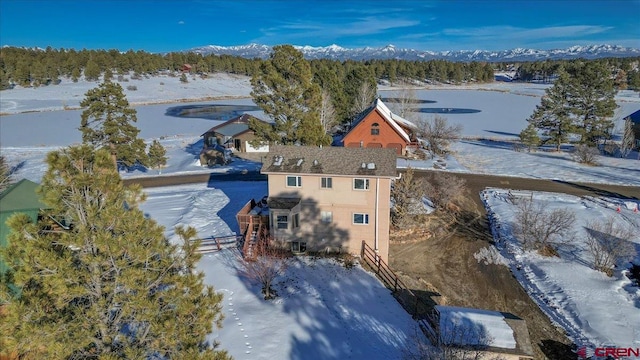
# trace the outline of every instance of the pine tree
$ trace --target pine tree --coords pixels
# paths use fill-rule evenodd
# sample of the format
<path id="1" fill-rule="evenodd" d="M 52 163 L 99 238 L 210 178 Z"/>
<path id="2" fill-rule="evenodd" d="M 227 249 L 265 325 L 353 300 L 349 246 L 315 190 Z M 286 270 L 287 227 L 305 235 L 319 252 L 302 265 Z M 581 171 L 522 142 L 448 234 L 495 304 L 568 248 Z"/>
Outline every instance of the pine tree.
<path id="1" fill-rule="evenodd" d="M 164 236 L 164 229 L 146 216 L 136 205 L 145 198 L 140 187 L 125 187 L 112 164 L 109 152 L 81 145 L 50 153 L 47 157 L 49 168 L 42 180 L 40 195 L 50 209 L 46 214 L 66 219 L 71 225 L 68 230 L 55 230 L 45 216 L 33 224 L 26 215 L 15 215 L 8 221 L 11 231 L 8 248 L 0 255 L 12 270 L 14 284 L 21 288 L 20 296 L 9 296 L 7 289 L 2 288 L 0 300 L 5 300 L 5 310 L 0 317 L 0 330 L 5 348 L 23 358 L 60 359 L 117 358 L 140 359 L 151 358 L 174 359 L 227 359 L 226 353 L 206 344 L 205 338 L 214 324 L 219 328 L 222 319 L 221 308 L 222 295 L 203 283 L 203 274 L 196 271 L 198 256 L 195 229 L 176 228 L 176 233 L 184 240 L 181 246 L 172 245 Z"/>
<path id="2" fill-rule="evenodd" d="M 540 145 L 541 140 L 535 127 L 531 122 L 525 129 L 520 132 L 519 136 L 521 141 L 527 148 L 529 152 L 530 152 L 536 148 Z"/>
<path id="3" fill-rule="evenodd" d="M 148 157 L 148 166 L 152 168 L 158 168 L 166 165 L 167 159 L 166 154 L 166 150 L 157 139 L 154 139 L 152 143 L 149 148 Z"/>
<path id="4" fill-rule="evenodd" d="M 319 86 L 312 82 L 312 75 L 310 65 L 304 58 L 301 52 L 290 45 L 275 46 L 269 60 L 262 63 L 258 72 L 252 77 L 251 82 L 253 89 L 251 93 L 253 100 L 274 122 L 274 127 L 261 126 L 253 129 L 258 139 L 283 144 L 320 145 L 328 145 L 332 139 L 325 133 L 320 120 L 319 110 L 321 103 L 321 94 Z"/>
<path id="5" fill-rule="evenodd" d="M 611 77 L 611 73 L 606 64 L 598 61 L 591 61 L 575 67 L 571 72 L 572 77 L 569 86 L 571 112 L 578 120 L 582 136 L 582 143 L 595 145 L 598 140 L 610 138 L 614 123 L 611 119 L 617 106 L 614 98 L 617 92 L 614 87 L 614 81 Z"/>
<path id="6" fill-rule="evenodd" d="M 110 81 L 106 81 L 95 88 L 88 91 L 80 105 L 84 110 L 81 115 L 81 125 L 79 129 L 82 133 L 83 143 L 90 144 L 97 148 L 106 148 L 110 150 L 115 163 L 130 167 L 136 164 L 146 165 L 148 158 L 145 152 L 146 146 L 143 140 L 137 137 L 140 130 L 132 124 L 137 121 L 136 110 L 130 107 L 122 88 L 119 84 Z"/>
<path id="7" fill-rule="evenodd" d="M 570 100 L 569 78 L 567 72 L 561 71 L 558 78 L 552 87 L 546 89 L 540 103 L 536 108 L 534 112 L 528 120 L 535 128 L 543 131 L 545 135 L 549 137 L 547 141 L 555 144 L 557 152 L 562 144 L 568 140 L 569 134 L 575 133 L 577 128 L 571 115 L 572 110 Z"/>
<path id="8" fill-rule="evenodd" d="M 100 68 L 95 61 L 89 60 L 86 64 L 84 70 L 84 75 L 86 80 L 89 81 L 96 81 L 99 79 L 100 75 Z"/>

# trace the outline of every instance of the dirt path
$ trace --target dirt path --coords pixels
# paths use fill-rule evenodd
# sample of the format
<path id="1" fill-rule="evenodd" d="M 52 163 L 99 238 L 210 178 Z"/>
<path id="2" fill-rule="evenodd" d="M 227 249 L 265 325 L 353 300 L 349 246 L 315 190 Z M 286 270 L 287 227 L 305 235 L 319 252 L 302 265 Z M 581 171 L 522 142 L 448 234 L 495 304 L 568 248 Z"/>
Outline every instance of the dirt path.
<path id="1" fill-rule="evenodd" d="M 580 184 L 542 180 L 467 174 L 456 174 L 465 179 L 467 183 L 467 190 L 463 197 L 462 210 L 457 216 L 445 215 L 436 220 L 438 224 L 451 224 L 429 239 L 390 245 L 390 265 L 394 270 L 403 275 L 403 280 L 422 294 L 426 294 L 434 303 L 479 308 L 509 312 L 526 320 L 537 359 L 575 359 L 576 355 L 570 351 L 571 341 L 564 335 L 564 331 L 554 326 L 549 319 L 531 299 L 506 266 L 479 264 L 473 256 L 479 249 L 489 246 L 493 239 L 489 230 L 486 218 L 486 212 L 478 194 L 485 187 L 496 187 L 523 190 L 559 192 L 577 195 L 603 195 L 640 199 L 640 187 L 632 187 L 592 184 Z M 415 172 L 417 176 L 429 177 L 433 172 Z"/>

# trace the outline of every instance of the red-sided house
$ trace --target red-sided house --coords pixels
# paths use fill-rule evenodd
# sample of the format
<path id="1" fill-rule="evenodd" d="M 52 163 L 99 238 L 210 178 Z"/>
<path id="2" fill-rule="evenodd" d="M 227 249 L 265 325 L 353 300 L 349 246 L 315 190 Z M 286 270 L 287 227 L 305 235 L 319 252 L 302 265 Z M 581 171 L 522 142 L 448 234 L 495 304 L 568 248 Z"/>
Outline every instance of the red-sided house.
<path id="1" fill-rule="evenodd" d="M 395 150 L 398 155 L 405 155 L 408 147 L 417 145 L 413 130 L 410 122 L 391 112 L 389 108 L 379 99 L 376 99 L 372 105 L 355 119 L 349 131 L 342 140 L 345 147 L 391 148 Z"/>
<path id="2" fill-rule="evenodd" d="M 256 147 L 252 146 L 250 142 L 256 139 L 254 131 L 249 128 L 249 123 L 251 119 L 263 121 L 253 116 L 248 114 L 243 114 L 214 127 L 213 127 L 203 134 L 203 148 L 200 155 L 200 160 L 202 165 L 211 165 L 215 163 L 220 153 L 229 150 L 233 152 L 266 152 L 270 150 L 268 144 Z"/>

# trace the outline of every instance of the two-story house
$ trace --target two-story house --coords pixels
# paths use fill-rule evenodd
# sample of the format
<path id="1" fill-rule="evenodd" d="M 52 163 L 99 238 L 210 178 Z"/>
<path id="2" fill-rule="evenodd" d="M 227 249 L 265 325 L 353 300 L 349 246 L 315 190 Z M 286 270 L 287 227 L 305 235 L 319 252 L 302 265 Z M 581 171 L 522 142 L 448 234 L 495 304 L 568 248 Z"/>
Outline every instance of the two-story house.
<path id="1" fill-rule="evenodd" d="M 405 155 L 408 148 L 417 147 L 417 140 L 415 136 L 415 125 L 391 111 L 380 99 L 376 99 L 371 106 L 356 117 L 353 122 L 350 129 L 345 135 L 342 141 L 343 146 L 354 148 L 359 147 L 382 148 L 390 148 L 395 150 L 398 155 Z"/>
<path id="2" fill-rule="evenodd" d="M 268 176 L 268 198 L 270 239 L 281 246 L 289 247 L 293 253 L 303 253 L 307 251 L 322 251 L 360 253 L 363 240 L 384 260 L 388 262 L 390 213 L 390 193 L 392 180 L 397 176 L 396 165 L 396 154 L 393 149 L 296 146 L 272 146 L 260 172 Z"/>

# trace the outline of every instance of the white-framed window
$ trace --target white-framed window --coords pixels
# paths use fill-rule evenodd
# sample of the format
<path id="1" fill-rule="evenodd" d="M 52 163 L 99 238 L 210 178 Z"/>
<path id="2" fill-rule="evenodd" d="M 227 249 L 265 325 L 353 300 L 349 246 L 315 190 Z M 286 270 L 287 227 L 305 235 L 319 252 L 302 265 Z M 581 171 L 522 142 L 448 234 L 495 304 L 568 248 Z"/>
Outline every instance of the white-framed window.
<path id="1" fill-rule="evenodd" d="M 301 187 L 301 176 L 288 176 L 287 175 L 286 180 L 287 187 Z"/>
<path id="2" fill-rule="evenodd" d="M 322 177 L 321 180 L 321 188 L 329 189 L 332 188 L 332 178 L 330 177 Z"/>
<path id="3" fill-rule="evenodd" d="M 291 251 L 294 253 L 302 253 L 306 252 L 306 242 L 292 241 L 291 244 Z"/>
<path id="4" fill-rule="evenodd" d="M 321 211 L 321 222 L 324 223 L 331 223 L 332 221 L 332 212 L 330 211 Z"/>
<path id="5" fill-rule="evenodd" d="M 279 229 L 288 229 L 288 216 L 286 215 L 277 215 L 276 218 L 276 228 Z"/>
<path id="6" fill-rule="evenodd" d="M 356 190 L 368 190 L 369 188 L 369 179 L 367 178 L 355 178 L 353 182 L 353 188 Z"/>
<path id="7" fill-rule="evenodd" d="M 353 224 L 355 224 L 364 225 L 369 224 L 369 215 L 365 213 L 354 213 L 353 216 Z"/>

